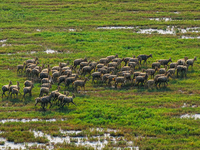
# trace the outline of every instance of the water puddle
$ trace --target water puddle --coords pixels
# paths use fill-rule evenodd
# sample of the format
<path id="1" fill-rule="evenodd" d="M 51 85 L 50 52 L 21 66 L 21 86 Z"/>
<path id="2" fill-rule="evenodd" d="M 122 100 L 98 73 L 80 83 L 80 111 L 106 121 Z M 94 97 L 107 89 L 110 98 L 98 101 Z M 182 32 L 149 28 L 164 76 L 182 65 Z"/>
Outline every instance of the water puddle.
<path id="1" fill-rule="evenodd" d="M 181 36 L 181 39 L 200 39 L 200 36 L 195 37 L 185 36 Z"/>
<path id="2" fill-rule="evenodd" d="M 181 28 L 177 28 L 174 26 L 167 26 L 167 28 L 165 29 L 152 29 L 154 28 L 141 29 L 138 27 L 134 27 L 128 26 L 130 27 L 120 26 L 111 26 L 107 27 L 99 27 L 96 29 L 104 29 L 108 30 L 117 29 L 135 29 L 136 31 L 136 33 L 145 34 L 151 34 L 155 33 L 162 34 L 171 34 L 176 35 L 177 31 L 179 33 L 184 33 L 193 32 L 198 33 L 200 31 L 200 27 L 196 27 L 183 29 Z M 165 18 L 163 19 L 167 21 L 171 19 L 169 18 Z M 151 19 L 155 19 L 159 20 L 159 18 L 153 18 Z"/>
<path id="3" fill-rule="evenodd" d="M 186 115 L 181 115 L 180 118 L 192 118 L 196 120 L 196 119 L 200 119 L 200 114 L 192 114 L 194 115 L 190 114 L 184 114 Z"/>
<path id="4" fill-rule="evenodd" d="M 1 43 L 3 43 L 7 41 L 7 39 L 4 39 L 0 40 Z"/>
<path id="5" fill-rule="evenodd" d="M 175 34 L 175 32 L 173 30 L 169 29 L 164 30 L 160 29 L 141 29 L 136 33 L 147 34 L 157 33 L 160 34 Z"/>
<path id="6" fill-rule="evenodd" d="M 0 145 L 0 149 L 4 150 L 11 149 L 28 149 L 28 147 L 35 146 L 37 146 L 37 148 L 40 148 L 47 145 L 39 143 L 36 142 L 32 143 L 31 142 L 29 143 L 16 143 L 7 141 L 5 138 L 0 138 L 0 141 L 5 143 L 2 145 Z M 51 148 L 49 147 L 47 146 L 47 148 Z"/>
<path id="7" fill-rule="evenodd" d="M 2 48 L 3 47 L 13 46 L 11 44 L 2 44 Z"/>
<path id="8" fill-rule="evenodd" d="M 192 105 L 184 103 L 182 107 L 181 105 L 181 108 L 191 107 L 194 108 L 199 106 L 197 105 Z"/>
<path id="9" fill-rule="evenodd" d="M 130 27 L 116 26 L 113 26 L 109 27 L 97 27 L 97 29 L 105 29 L 109 30 L 116 29 L 135 29 L 135 27 Z"/>
<path id="10" fill-rule="evenodd" d="M 31 51 L 27 53 L 31 54 L 35 54 L 37 52 L 35 51 Z"/>
<path id="11" fill-rule="evenodd" d="M 23 52 L 9 53 L 0 53 L 0 55 L 9 55 L 22 54 L 34 54 L 38 52 L 36 51 L 32 51 L 28 52 Z M 63 53 L 65 52 L 59 52 L 55 50 L 49 49 L 45 50 L 47 51 L 43 51 L 48 54 L 59 53 Z M 70 51 L 66 51 L 65 53 L 71 53 Z"/>
<path id="12" fill-rule="evenodd" d="M 45 50 L 47 51 L 43 51 L 48 54 L 57 53 L 58 51 L 50 49 Z"/>
<path id="13" fill-rule="evenodd" d="M 59 121 L 53 118 L 54 119 L 39 119 L 35 118 L 33 119 L 6 119 L 0 120 L 0 123 L 14 122 L 24 122 L 22 123 L 31 122 L 36 122 L 41 121 L 52 122 Z M 64 121 L 64 119 L 59 120 L 62 121 Z"/>
<path id="14" fill-rule="evenodd" d="M 165 18 L 149 18 L 149 20 L 162 21 L 172 21 L 172 19 L 171 18 L 167 18 L 163 17 Z"/>
<path id="15" fill-rule="evenodd" d="M 75 32 L 77 30 L 75 29 L 69 29 L 70 32 Z"/>
<path id="16" fill-rule="evenodd" d="M 35 137 L 44 137 L 48 139 L 50 141 L 49 142 L 45 144 L 35 143 L 20 143 L 16 144 L 13 142 L 9 142 L 4 138 L 0 138 L 0 141 L 4 141 L 4 145 L 0 145 L 1 150 L 2 149 L 8 148 L 10 147 L 12 149 L 28 149 L 28 147 L 34 146 L 41 147 L 54 150 L 54 145 L 60 143 L 65 143 L 63 142 L 69 143 L 73 143 L 77 146 L 93 147 L 95 149 L 100 150 L 104 148 L 108 143 L 112 144 L 112 148 L 117 149 L 126 148 L 124 149 L 129 149 L 134 150 L 132 149 L 139 150 L 139 147 L 135 147 L 133 142 L 125 140 L 123 136 L 111 136 L 110 133 L 105 133 L 102 135 L 93 136 L 87 137 L 88 136 L 78 137 L 72 137 L 68 134 L 71 133 L 73 133 L 78 134 L 84 131 L 72 130 L 68 131 L 60 130 L 59 132 L 63 134 L 63 136 L 52 136 L 48 134 L 42 133 L 44 132 L 38 131 L 32 130 L 32 131 Z M 117 132 L 117 130 L 113 129 L 108 129 L 104 131 L 110 132 Z M 96 130 L 97 131 L 103 131 L 105 130 L 101 128 L 96 128 L 98 129 L 89 129 L 92 131 Z M 122 147 L 120 147 L 120 142 L 123 143 Z"/>

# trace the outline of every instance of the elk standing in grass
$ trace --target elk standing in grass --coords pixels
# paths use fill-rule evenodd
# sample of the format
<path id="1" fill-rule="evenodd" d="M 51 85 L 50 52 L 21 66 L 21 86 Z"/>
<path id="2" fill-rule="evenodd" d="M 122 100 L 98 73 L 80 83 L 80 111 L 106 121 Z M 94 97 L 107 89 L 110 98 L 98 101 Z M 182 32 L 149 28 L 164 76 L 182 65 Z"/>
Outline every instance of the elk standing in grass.
<path id="1" fill-rule="evenodd" d="M 149 74 L 147 75 L 151 75 L 151 78 L 154 77 L 155 72 L 159 69 L 157 67 L 154 69 L 150 69 L 152 68 L 144 70 L 147 71 L 145 72 Z"/>
<path id="2" fill-rule="evenodd" d="M 178 73 L 181 72 L 183 77 L 185 75 L 186 78 L 187 74 L 187 66 L 182 65 L 178 65 L 177 68 L 177 79 L 178 77 Z"/>
<path id="3" fill-rule="evenodd" d="M 193 65 L 194 61 L 198 60 L 196 58 L 195 56 L 194 59 L 189 59 L 186 61 L 187 67 L 187 68 L 191 65 L 193 69 Z"/>
<path id="4" fill-rule="evenodd" d="M 188 60 L 188 57 L 184 57 L 184 59 L 180 59 L 177 61 L 177 65 L 185 65 L 187 60 Z"/>
<path id="5" fill-rule="evenodd" d="M 51 96 L 53 99 L 54 102 L 58 97 L 60 93 L 59 94 L 60 88 L 60 86 L 58 86 L 58 89 L 51 92 Z"/>
<path id="6" fill-rule="evenodd" d="M 67 77 L 65 80 L 65 90 L 67 85 L 69 90 L 69 85 L 73 83 L 78 77 L 79 76 L 76 76 L 72 77 Z"/>
<path id="7" fill-rule="evenodd" d="M 100 72 L 94 72 L 90 75 L 92 75 L 92 83 L 94 83 L 94 80 L 97 79 L 98 80 L 99 79 L 100 81 L 102 73 Z"/>
<path id="8" fill-rule="evenodd" d="M 154 79 L 149 79 L 147 82 L 148 89 L 153 89 L 154 85 L 155 87 L 155 83 Z"/>
<path id="9" fill-rule="evenodd" d="M 36 59 L 32 59 L 26 60 L 26 64 L 31 63 L 37 64 L 36 63 L 37 60 L 38 62 L 38 57 L 34 58 Z"/>
<path id="10" fill-rule="evenodd" d="M 152 69 L 159 68 L 160 68 L 160 64 L 161 66 L 160 62 L 153 62 L 152 65 Z"/>
<path id="11" fill-rule="evenodd" d="M 176 68 L 178 64 L 177 62 L 172 62 L 171 64 L 170 62 L 169 68 Z"/>
<path id="12" fill-rule="evenodd" d="M 171 75 L 170 74 L 169 72 L 166 76 L 161 76 L 157 78 L 156 87 L 159 82 L 159 88 L 162 82 L 163 84 L 164 82 L 164 88 L 165 86 L 165 82 L 167 86 L 168 84 L 168 80 Z"/>
<path id="13" fill-rule="evenodd" d="M 9 96 L 10 94 L 11 93 L 13 88 L 18 88 L 16 89 L 20 90 L 19 84 L 20 85 L 18 81 L 17 80 L 17 85 L 11 85 L 9 89 Z"/>
<path id="14" fill-rule="evenodd" d="M 64 93 L 62 95 L 61 92 L 59 96 L 58 97 L 58 101 L 57 105 L 61 105 L 62 103 L 62 101 L 64 97 L 69 95 L 69 92 L 64 91 Z"/>
<path id="15" fill-rule="evenodd" d="M 32 88 L 34 87 L 33 83 L 30 87 L 24 87 L 23 91 L 24 93 L 23 98 L 25 98 L 25 96 L 28 92 L 30 97 L 31 95 L 32 97 Z"/>
<path id="16" fill-rule="evenodd" d="M 82 69 L 82 73 L 80 73 L 84 75 L 84 77 L 87 73 L 91 74 L 91 72 L 94 68 L 95 70 L 95 66 L 84 66 Z"/>
<path id="17" fill-rule="evenodd" d="M 33 79 L 31 80 L 26 80 L 24 83 L 24 85 L 25 87 L 29 87 L 33 85 Z"/>
<path id="18" fill-rule="evenodd" d="M 75 94 L 73 92 L 72 96 L 65 96 L 62 101 L 62 106 L 60 107 L 64 107 L 65 104 L 68 104 L 69 107 L 69 103 L 71 103 L 75 105 L 76 106 L 77 106 L 73 101 L 74 97 L 75 99 Z"/>
<path id="19" fill-rule="evenodd" d="M 73 67 L 75 70 L 77 66 L 80 65 L 81 62 L 87 62 L 87 58 L 84 59 L 80 58 L 82 59 L 78 59 L 74 60 L 74 61 L 73 65 L 74 63 Z"/>
<path id="20" fill-rule="evenodd" d="M 171 62 L 172 62 L 171 57 L 168 59 L 162 59 L 158 60 L 159 63 L 165 67 L 165 65 L 168 66 L 168 63 Z"/>
<path id="21" fill-rule="evenodd" d="M 40 97 L 43 96 L 44 92 L 47 96 L 48 95 L 50 91 L 50 87 L 41 87 L 40 90 L 40 94 L 39 95 Z"/>
<path id="22" fill-rule="evenodd" d="M 7 91 L 9 91 L 10 87 L 12 84 L 12 82 L 10 80 L 8 85 L 3 85 L 2 88 L 3 93 L 2 94 L 2 99 L 4 94 L 6 97 L 5 93 Z"/>
<path id="23" fill-rule="evenodd" d="M 48 103 L 49 103 L 51 108 L 52 104 L 51 101 L 52 95 L 48 95 L 48 96 L 39 97 L 34 100 L 36 101 L 35 105 L 36 107 L 37 103 L 41 103 L 41 105 L 44 111 L 45 109 L 45 105 L 47 107 Z"/>
<path id="24" fill-rule="evenodd" d="M 20 89 L 14 88 L 13 88 L 11 92 L 11 97 L 12 99 L 12 94 L 14 94 L 14 99 L 16 94 L 17 98 L 18 98 L 18 93 L 20 93 L 21 94 L 19 90 Z"/>
<path id="25" fill-rule="evenodd" d="M 17 68 L 17 73 L 22 72 L 26 64 L 24 61 L 23 65 L 18 65 Z"/>
<path id="26" fill-rule="evenodd" d="M 88 80 L 90 79 L 86 78 L 83 80 L 77 80 L 73 82 L 75 91 L 77 92 L 77 87 L 79 86 L 84 88 L 84 92 L 85 91 L 85 87 L 86 81 L 90 81 Z"/>
<path id="27" fill-rule="evenodd" d="M 125 67 L 131 58 L 135 58 L 135 55 L 132 56 L 134 57 L 125 57 L 123 61 L 124 61 L 125 65 L 124 65 Z"/>
<path id="28" fill-rule="evenodd" d="M 118 54 L 109 56 L 105 57 L 107 58 L 109 62 L 113 60 L 114 58 L 118 58 Z"/>
<path id="29" fill-rule="evenodd" d="M 121 87 L 122 85 L 123 87 L 126 82 L 126 73 L 125 75 L 121 77 L 116 77 L 112 79 L 115 81 L 115 88 L 117 88 L 117 86 L 120 82 L 121 83 Z"/>
<path id="30" fill-rule="evenodd" d="M 147 72 L 145 76 L 140 76 L 140 75 L 135 78 L 135 85 L 138 85 L 138 89 L 139 87 L 140 82 L 142 86 L 144 83 L 148 78 L 148 75 Z"/>
<path id="31" fill-rule="evenodd" d="M 151 57 L 152 59 L 152 54 L 148 55 L 142 54 L 137 57 L 137 58 L 141 59 L 138 61 L 140 61 L 140 65 L 141 65 L 141 61 L 144 60 L 144 64 L 146 62 L 147 64 L 146 60 L 147 62 L 147 59 Z"/>

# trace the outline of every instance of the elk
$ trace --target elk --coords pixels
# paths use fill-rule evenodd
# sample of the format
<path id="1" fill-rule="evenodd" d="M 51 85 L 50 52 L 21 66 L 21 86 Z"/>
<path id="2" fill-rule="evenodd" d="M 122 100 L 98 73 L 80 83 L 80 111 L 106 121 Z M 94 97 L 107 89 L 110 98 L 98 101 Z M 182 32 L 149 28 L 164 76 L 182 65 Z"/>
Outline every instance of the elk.
<path id="1" fill-rule="evenodd" d="M 90 75 L 92 75 L 92 83 L 94 83 L 94 80 L 97 79 L 101 79 L 101 77 L 102 73 L 100 72 L 94 72 Z"/>
<path id="2" fill-rule="evenodd" d="M 35 64 L 37 60 L 38 62 L 38 57 L 34 58 L 36 59 L 32 59 L 26 60 L 26 64 L 30 63 L 34 63 Z"/>
<path id="3" fill-rule="evenodd" d="M 170 74 L 169 72 L 166 76 L 161 76 L 157 78 L 156 85 L 156 87 L 159 82 L 159 88 L 162 82 L 163 84 L 164 82 L 164 88 L 165 86 L 165 82 L 168 86 L 168 80 L 171 75 Z"/>
<path id="4" fill-rule="evenodd" d="M 148 78 L 148 76 L 147 72 L 145 76 L 137 76 L 135 79 L 135 85 L 138 85 L 138 89 L 139 88 L 139 84 L 140 82 L 142 86 L 144 83 Z"/>
<path id="5" fill-rule="evenodd" d="M 23 91 L 24 93 L 23 98 L 25 98 L 25 96 L 28 92 L 30 97 L 31 95 L 32 97 L 32 88 L 34 87 L 33 83 L 30 87 L 24 87 Z"/>
<path id="6" fill-rule="evenodd" d="M 17 73 L 21 71 L 22 72 L 26 64 L 24 61 L 23 65 L 18 65 L 17 68 Z"/>
<path id="7" fill-rule="evenodd" d="M 107 58 L 109 62 L 113 60 L 114 58 L 118 58 L 118 54 L 109 56 L 105 57 Z"/>
<path id="8" fill-rule="evenodd" d="M 90 81 L 88 80 L 90 79 L 86 78 L 83 80 L 77 80 L 73 82 L 75 90 L 76 92 L 77 90 L 78 85 L 79 86 L 84 88 L 84 92 L 85 91 L 85 87 L 86 81 Z"/>
<path id="9" fill-rule="evenodd" d="M 26 87 L 30 87 L 29 86 L 33 85 L 33 78 L 30 82 L 30 80 L 26 80 L 24 83 L 25 88 Z"/>
<path id="10" fill-rule="evenodd" d="M 182 65 L 178 65 L 177 68 L 177 79 L 178 77 L 178 73 L 181 72 L 183 76 L 184 74 L 186 78 L 187 72 L 187 66 Z"/>
<path id="11" fill-rule="evenodd" d="M 14 88 L 13 88 L 11 93 L 11 97 L 12 99 L 12 95 L 13 93 L 15 98 L 15 94 L 16 95 L 18 99 L 18 93 L 20 93 L 21 94 L 19 90 L 20 89 Z"/>
<path id="12" fill-rule="evenodd" d="M 75 70 L 77 66 L 80 65 L 81 62 L 87 62 L 87 58 L 83 59 L 82 58 L 74 60 L 74 64 L 73 62 L 74 66 L 73 67 Z"/>
<path id="13" fill-rule="evenodd" d="M 131 58 L 135 58 L 135 55 L 132 56 L 134 57 L 125 57 L 123 61 L 125 62 L 125 66 L 124 64 L 125 67 Z"/>
<path id="14" fill-rule="evenodd" d="M 157 68 L 155 67 L 160 68 L 160 64 L 161 66 L 160 62 L 153 62 L 152 65 L 152 69 L 153 69 Z"/>
<path id="15" fill-rule="evenodd" d="M 157 67 L 154 69 L 149 69 L 145 70 L 147 74 L 148 73 L 149 76 L 150 74 L 152 79 L 152 75 L 154 77 L 155 72 L 159 69 Z"/>
<path id="16" fill-rule="evenodd" d="M 185 65 L 187 60 L 188 60 L 188 57 L 184 57 L 183 59 L 180 59 L 177 61 L 177 65 Z"/>
<path id="17" fill-rule="evenodd" d="M 194 61 L 198 60 L 196 58 L 195 56 L 194 59 L 189 59 L 186 61 L 187 67 L 187 68 L 191 65 L 193 69 L 193 65 Z"/>
<path id="18" fill-rule="evenodd" d="M 10 80 L 8 85 L 3 85 L 2 88 L 3 93 L 2 94 L 2 99 L 4 94 L 6 97 L 5 93 L 7 91 L 9 91 L 10 87 L 12 84 L 12 82 Z"/>
<path id="19" fill-rule="evenodd" d="M 67 103 L 69 107 L 69 103 L 71 103 L 75 105 L 76 106 L 77 106 L 73 101 L 74 97 L 75 99 L 75 94 L 73 92 L 72 96 L 65 96 L 62 101 L 62 106 L 60 107 L 65 107 L 63 106 Z"/>
<path id="20" fill-rule="evenodd" d="M 144 64 L 147 60 L 147 59 L 151 57 L 152 59 L 152 54 L 148 55 L 142 54 L 140 55 L 136 58 L 140 58 L 140 64 L 141 66 L 141 61 L 144 60 Z"/>
<path id="21" fill-rule="evenodd" d="M 18 81 L 17 80 L 17 85 L 11 85 L 9 89 L 9 96 L 10 94 L 11 93 L 13 88 L 15 88 L 19 90 L 20 90 L 19 84 L 20 85 Z"/>
<path id="22" fill-rule="evenodd" d="M 162 59 L 158 60 L 159 63 L 165 67 L 165 65 L 168 66 L 168 63 L 171 62 L 172 62 L 171 57 L 168 59 Z"/>

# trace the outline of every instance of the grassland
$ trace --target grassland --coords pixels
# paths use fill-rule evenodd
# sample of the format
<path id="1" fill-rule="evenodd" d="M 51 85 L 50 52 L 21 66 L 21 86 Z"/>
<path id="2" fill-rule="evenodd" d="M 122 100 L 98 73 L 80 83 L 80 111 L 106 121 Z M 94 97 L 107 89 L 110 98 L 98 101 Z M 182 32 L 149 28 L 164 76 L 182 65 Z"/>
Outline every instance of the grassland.
<path id="1" fill-rule="evenodd" d="M 118 54 L 120 58 L 142 54 L 152 54 L 154 58 L 149 58 L 147 66 L 143 65 L 143 68 L 150 68 L 152 63 L 159 59 L 167 59 L 171 57 L 173 62 L 185 56 L 192 58 L 197 55 L 197 60 L 194 64 L 193 69 L 189 68 L 187 78 L 180 78 L 170 79 L 169 86 L 165 88 L 149 90 L 143 87 L 139 88 L 127 85 L 126 87 L 114 89 L 100 84 L 92 84 L 90 80 L 86 85 L 86 92 L 77 93 L 74 101 L 78 106 L 66 106 L 62 109 L 56 106 L 52 108 L 48 108 L 45 112 L 40 109 L 40 106 L 34 107 L 34 98 L 39 96 L 40 83 L 35 83 L 32 97 L 27 96 L 24 101 L 21 95 L 17 98 L 10 99 L 4 98 L 0 100 L 0 119 L 30 119 L 34 118 L 45 119 L 51 118 L 62 119 L 67 119 L 64 121 L 48 122 L 32 122 L 24 123 L 20 122 L 4 123 L 0 123 L 0 131 L 5 131 L 0 136 L 5 137 L 11 141 L 22 142 L 36 141 L 45 143 L 46 139 L 37 139 L 28 131 L 31 129 L 39 130 L 51 134 L 59 134 L 59 129 L 73 129 L 86 130 L 97 127 L 108 128 L 117 128 L 124 134 L 126 138 L 133 141 L 135 146 L 139 146 L 140 149 L 200 149 L 199 137 L 200 133 L 199 126 L 200 120 L 179 118 L 184 114 L 195 114 L 200 112 L 199 107 L 192 107 L 193 105 L 200 106 L 200 89 L 200 66 L 199 39 L 182 39 L 181 36 L 196 37 L 200 36 L 200 32 L 190 32 L 182 33 L 179 29 L 199 27 L 200 21 L 200 6 L 199 1 L 164 0 L 150 1 L 152 0 L 132 1 L 119 1 L 78 0 L 74 1 L 66 0 L 45 0 L 41 1 L 35 0 L 20 0 L 17 2 L 14 0 L 3 0 L 0 4 L 0 40 L 7 40 L 0 42 L 0 85 L 6 85 L 10 79 L 14 84 L 19 80 L 22 93 L 23 83 L 27 78 L 24 74 L 17 74 L 15 67 L 30 58 L 39 57 L 39 62 L 53 66 L 59 63 L 69 61 L 71 65 L 74 59 L 88 57 L 88 59 L 96 61 L 103 57 L 110 55 Z M 149 28 L 166 30 L 168 26 L 175 26 L 175 34 L 159 34 L 155 32 L 151 34 L 141 34 L 137 33 L 138 28 L 141 29 Z M 124 29 L 110 30 L 96 29 L 105 26 L 139 27 L 135 29 Z M 61 53 L 53 54 L 49 54 L 43 53 L 47 49 L 51 49 L 56 50 Z M 171 18 L 171 21 L 162 21 L 151 20 L 148 18 Z M 74 146 L 65 145 L 61 145 L 61 148 L 70 148 L 74 149 Z M 52 90 L 56 89 L 58 85 L 54 84 Z M 37 53 L 30 54 L 33 50 Z M 182 107 L 185 102 L 187 107 Z M 60 90 L 64 90 L 63 84 Z M 139 136 L 145 138 L 136 138 Z M 73 89 L 69 89 L 70 93 Z M 13 55 L 6 55 L 9 53 Z"/>

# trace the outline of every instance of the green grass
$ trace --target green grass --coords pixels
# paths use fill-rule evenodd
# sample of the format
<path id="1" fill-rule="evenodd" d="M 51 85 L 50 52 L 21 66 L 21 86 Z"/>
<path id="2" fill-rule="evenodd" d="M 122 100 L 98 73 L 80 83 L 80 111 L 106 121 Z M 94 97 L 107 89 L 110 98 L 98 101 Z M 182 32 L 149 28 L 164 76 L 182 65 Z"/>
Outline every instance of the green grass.
<path id="1" fill-rule="evenodd" d="M 92 84 L 91 80 L 86 83 L 86 87 L 87 93 L 76 93 L 76 97 L 74 100 L 78 107 L 72 105 L 61 108 L 54 106 L 44 111 L 40 108 L 40 104 L 34 107 L 34 98 L 39 97 L 40 83 L 34 83 L 34 87 L 32 92 L 33 96 L 22 99 L 22 94 L 17 98 L 4 98 L 0 100 L 0 119 L 31 119 L 35 118 L 42 119 L 54 118 L 59 119 L 64 118 L 66 121 L 46 122 L 44 121 L 23 123 L 19 122 L 5 123 L 0 125 L 0 131 L 5 131 L 0 135 L 14 142 L 31 142 L 38 141 L 47 142 L 45 138 L 37 139 L 28 131 L 31 129 L 39 130 L 54 136 L 60 135 L 59 129 L 84 130 L 88 131 L 80 134 L 89 135 L 103 134 L 94 130 L 93 132 L 88 129 L 98 127 L 119 129 L 119 132 L 113 132 L 112 135 L 123 135 L 141 149 L 200 149 L 200 144 L 198 139 L 199 135 L 199 119 L 181 119 L 180 116 L 187 113 L 192 114 L 199 113 L 199 107 L 194 108 L 190 107 L 182 108 L 184 102 L 190 106 L 195 105 L 199 106 L 200 66 L 199 39 L 181 39 L 180 36 L 200 36 L 195 32 L 181 33 L 178 28 L 199 27 L 199 1 L 183 1 L 178 0 L 172 1 L 161 0 L 157 1 L 104 1 L 90 0 L 78 1 L 62 0 L 52 1 L 48 0 L 40 1 L 36 0 L 32 1 L 26 0 L 22 0 L 18 2 L 12 0 L 8 1 L 2 1 L 0 5 L 0 40 L 8 40 L 4 43 L 0 42 L 0 77 L 1 75 L 0 85 L 7 85 L 10 79 L 15 85 L 18 80 L 20 83 L 21 92 L 23 95 L 23 83 L 27 78 L 24 73 L 17 75 L 16 68 L 17 64 L 21 64 L 28 59 L 38 57 L 41 66 L 43 64 L 53 66 L 58 65 L 59 62 L 65 62 L 69 61 L 71 65 L 75 59 L 87 57 L 90 60 L 98 61 L 102 57 L 118 54 L 120 58 L 127 57 L 136 56 L 140 54 L 152 54 L 153 58 L 148 59 L 147 66 L 143 65 L 142 68 L 150 68 L 152 63 L 160 59 L 167 59 L 171 56 L 173 63 L 187 55 L 190 59 L 197 55 L 197 60 L 194 64 L 193 69 L 189 68 L 187 78 L 180 78 L 170 79 L 168 88 L 155 89 L 149 90 L 143 87 L 139 88 L 132 86 L 126 86 L 122 88 L 113 89 L 101 84 Z M 151 34 L 141 34 L 135 33 L 136 29 L 108 30 L 96 29 L 102 26 L 129 26 L 138 27 L 142 29 L 148 28 L 161 29 L 165 29 L 169 26 L 175 26 L 176 30 L 176 35 L 163 35 L 155 33 Z M 57 146 L 62 148 L 75 149 L 84 148 L 73 145 L 69 145 L 65 143 Z M 53 54 L 47 54 L 43 52 L 47 49 L 52 49 L 63 53 Z M 172 18 L 172 21 L 161 21 L 151 20 L 148 18 L 165 18 Z M 118 142 L 118 146 L 123 147 L 127 143 Z M 58 85 L 54 84 L 52 90 L 56 89 Z M 61 83 L 61 93 L 65 88 Z M 37 51 L 32 55 L 26 52 Z M 106 148 L 113 147 L 111 142 Z M 15 53 L 10 56 L 3 53 Z M 69 90 L 70 94 L 73 92 L 71 87 Z M 72 32 L 68 29 L 76 29 Z M 6 43 L 8 46 L 1 46 Z"/>

